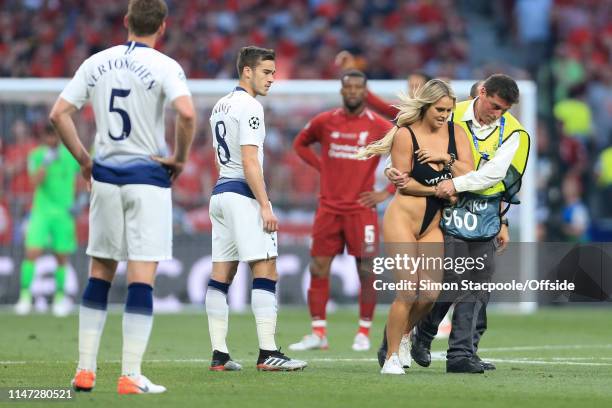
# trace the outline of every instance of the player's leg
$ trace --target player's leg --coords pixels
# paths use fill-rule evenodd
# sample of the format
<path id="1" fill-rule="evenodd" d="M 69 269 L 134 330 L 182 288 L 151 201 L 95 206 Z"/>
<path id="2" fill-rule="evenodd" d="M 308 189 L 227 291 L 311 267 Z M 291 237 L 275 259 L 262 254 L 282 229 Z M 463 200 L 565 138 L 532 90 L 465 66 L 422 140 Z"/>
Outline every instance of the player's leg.
<path id="1" fill-rule="evenodd" d="M 91 258 L 90 269 L 88 282 L 83 293 L 82 300 L 79 310 L 79 338 L 78 342 L 79 354 L 79 361 L 76 374 L 72 382 L 73 387 L 78 391 L 91 391 L 95 384 L 95 377 L 97 366 L 97 357 L 101 338 L 107 315 L 108 295 L 117 265 L 117 261 L 99 258 Z"/>
<path id="2" fill-rule="evenodd" d="M 310 276 L 310 282 L 307 294 L 307 301 L 311 318 L 311 333 L 306 335 L 298 342 L 290 345 L 289 350 L 297 350 L 328 349 L 326 325 L 326 309 L 329 298 L 330 284 L 329 278 L 331 266 L 334 256 L 343 252 L 345 242 L 342 232 L 341 215 L 328 212 L 319 208 L 316 214 L 313 226 L 311 256 L 311 261 L 309 266 Z"/>
<path id="3" fill-rule="evenodd" d="M 99 346 L 107 315 L 108 294 L 114 277 L 117 265 L 117 260 L 125 258 L 124 215 L 120 195 L 119 187 L 111 184 L 93 181 L 92 186 L 89 220 L 89 232 L 87 253 L 91 258 L 88 282 L 83 292 L 81 304 L 79 308 L 79 361 L 76 374 L 72 383 L 77 391 L 91 391 L 95 383 L 96 363 Z"/>
<path id="4" fill-rule="evenodd" d="M 235 244 L 231 218 L 225 214 L 224 201 L 228 199 L 228 194 L 218 194 L 211 197 L 209 208 L 209 213 L 212 225 L 212 255 L 213 267 L 207 290 L 205 304 L 208 322 L 212 351 L 210 370 L 215 371 L 235 371 L 240 370 L 241 366 L 233 361 L 230 356 L 226 341 L 228 330 L 229 309 L 227 299 L 229 287 L 237 271 L 238 263 L 238 252 Z"/>
<path id="5" fill-rule="evenodd" d="M 365 351 L 370 349 L 370 345 L 369 334 L 376 304 L 376 292 L 373 285 L 375 278 L 372 267 L 372 257 L 377 253 L 378 239 L 378 223 L 376 211 L 368 210 L 355 214 L 345 215 L 343 218 L 343 229 L 345 233 L 348 250 L 348 253 L 355 256 L 357 269 L 360 281 L 359 306 L 359 315 L 358 330 L 353 342 L 352 349 L 356 351 Z"/>
<path id="6" fill-rule="evenodd" d="M 275 337 L 278 310 L 276 294 L 276 285 L 278 277 L 275 258 L 266 259 L 249 262 L 253 275 L 253 284 L 251 296 L 251 304 L 256 323 L 259 345 L 259 354 L 257 362 L 257 369 L 261 371 L 294 371 L 304 369 L 308 364 L 304 361 L 292 359 L 280 352 L 276 344 Z"/>
<path id="7" fill-rule="evenodd" d="M 402 337 L 406 330 L 411 308 L 416 299 L 417 290 L 398 290 L 389 311 L 386 330 L 388 346 L 386 361 L 381 370 L 381 374 L 405 374 L 398 354 Z M 412 222 L 395 200 L 390 203 L 384 216 L 383 225 L 385 248 L 385 255 L 389 257 L 402 256 L 416 257 L 417 253 L 416 238 L 409 227 Z M 411 274 L 410 271 L 395 269 L 394 274 L 395 282 L 412 282 L 416 285 L 416 274 Z"/>
<path id="8" fill-rule="evenodd" d="M 127 279 L 128 291 L 122 323 L 123 339 L 121 378 L 119 378 L 117 389 L 119 394 L 161 393 L 165 391 L 165 387 L 151 383 L 141 372 L 142 360 L 151 334 L 153 323 L 153 291 L 157 262 L 129 260 L 128 264 Z"/>
<path id="9" fill-rule="evenodd" d="M 276 284 L 278 279 L 276 268 L 276 259 L 268 259 L 253 261 L 249 263 L 253 276 L 253 281 L 251 295 L 251 304 L 256 323 L 256 326 L 260 350 L 272 351 L 279 349 L 276 345 L 275 338 L 277 315 Z"/>
<path id="10" fill-rule="evenodd" d="M 53 314 L 60 317 L 68 315 L 72 308 L 72 303 L 65 295 L 64 291 L 69 255 L 75 251 L 77 246 L 74 219 L 68 212 L 54 218 L 51 228 L 51 245 L 57 264 L 55 275 L 55 280 L 56 284 L 53 305 Z"/>
<path id="11" fill-rule="evenodd" d="M 313 256 L 309 265 L 310 277 L 310 284 L 307 293 L 307 299 L 309 310 L 311 317 L 311 333 L 304 336 L 299 342 L 289 345 L 289 349 L 297 351 L 321 349 L 328 349 L 328 344 L 326 326 L 326 308 L 329 298 L 330 283 L 329 278 L 333 256 Z M 313 249 L 315 248 L 313 242 Z"/>
<path id="12" fill-rule="evenodd" d="M 213 262 L 213 268 L 208 285 L 205 303 L 206 311 L 208 318 L 209 333 L 211 342 L 212 352 L 212 356 L 210 368 L 211 371 L 237 371 L 241 369 L 240 365 L 232 360 L 230 356 L 226 341 L 228 329 L 229 308 L 227 298 L 229 287 L 237 271 L 238 261 L 228 261 L 226 262 Z"/>
<path id="13" fill-rule="evenodd" d="M 125 185 L 120 187 L 125 220 L 125 232 L 128 263 L 127 268 L 127 276 L 128 290 L 123 317 L 123 342 L 121 375 L 118 381 L 117 390 L 119 394 L 161 393 L 167 390 L 163 386 L 154 384 L 141 373 L 142 360 L 148 344 L 153 324 L 153 292 L 156 270 L 158 262 L 172 259 L 172 209 L 170 189 L 149 185 Z"/>
<path id="14" fill-rule="evenodd" d="M 18 301 L 15 305 L 15 313 L 19 315 L 24 315 L 30 313 L 32 306 L 32 301 L 31 286 L 33 282 L 35 274 L 35 260 L 42 255 L 43 250 L 39 248 L 26 248 L 26 252 L 24 260 L 22 262 L 20 272 L 20 292 Z"/>
<path id="15" fill-rule="evenodd" d="M 56 253 L 54 255 L 57 265 L 55 272 L 55 294 L 54 294 L 52 311 L 55 316 L 60 317 L 65 317 L 72 311 L 72 303 L 65 295 L 65 289 L 66 273 L 68 261 L 68 255 Z"/>
<path id="16" fill-rule="evenodd" d="M 277 317 L 276 285 L 278 278 L 276 267 L 276 257 L 278 256 L 276 232 L 269 233 L 264 230 L 260 207 L 256 200 L 234 193 L 223 193 L 224 213 L 231 219 L 230 223 L 238 252 L 239 261 L 248 262 L 253 276 L 253 285 L 251 295 L 251 305 L 255 319 L 259 344 L 259 356 L 257 362 L 257 370 L 270 371 L 291 371 L 302 369 L 306 366 L 305 362 L 291 359 L 280 352 L 276 345 L 275 336 Z"/>
<path id="17" fill-rule="evenodd" d="M 25 241 L 25 257 L 21 263 L 20 274 L 20 290 L 19 299 L 15 306 L 15 313 L 21 315 L 27 314 L 31 311 L 32 303 L 31 286 L 33 282 L 35 274 L 35 260 L 42 255 L 44 249 L 47 245 L 49 237 L 48 227 L 48 223 L 40 212 L 32 211 L 26 232 Z"/>

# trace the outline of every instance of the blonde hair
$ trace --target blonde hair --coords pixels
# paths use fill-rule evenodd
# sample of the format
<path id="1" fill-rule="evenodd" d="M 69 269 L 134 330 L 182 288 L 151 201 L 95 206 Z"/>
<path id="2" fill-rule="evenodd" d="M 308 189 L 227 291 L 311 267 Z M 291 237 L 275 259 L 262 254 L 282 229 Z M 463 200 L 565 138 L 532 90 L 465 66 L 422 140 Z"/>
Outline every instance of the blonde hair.
<path id="1" fill-rule="evenodd" d="M 399 94 L 400 103 L 394 106 L 400 110 L 395 118 L 396 126 L 389 130 L 383 138 L 363 148 L 357 155 L 358 158 L 368 158 L 373 156 L 386 154 L 390 152 L 396 132 L 402 127 L 410 125 L 416 122 L 424 117 L 425 113 L 429 107 L 445 96 L 451 98 L 454 105 L 456 102 L 456 97 L 454 92 L 448 83 L 440 79 L 432 79 L 414 91 L 414 96 L 410 97 L 403 94 Z"/>

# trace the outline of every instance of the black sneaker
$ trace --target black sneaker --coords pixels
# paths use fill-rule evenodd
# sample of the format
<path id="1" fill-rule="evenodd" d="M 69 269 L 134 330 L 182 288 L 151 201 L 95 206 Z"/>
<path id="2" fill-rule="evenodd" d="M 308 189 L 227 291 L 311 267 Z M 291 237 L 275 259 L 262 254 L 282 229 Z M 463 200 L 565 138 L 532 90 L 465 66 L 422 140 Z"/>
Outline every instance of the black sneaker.
<path id="1" fill-rule="evenodd" d="M 495 364 L 489 361 L 482 360 L 476 353 L 473 357 L 474 362 L 475 361 L 482 366 L 483 370 L 488 371 L 496 370 L 496 368 Z"/>
<path id="2" fill-rule="evenodd" d="M 377 352 L 377 356 L 380 368 L 381 367 L 382 368 L 385 364 L 388 347 L 387 341 L 386 330 L 386 324 L 383 330 L 383 339 L 381 344 Z"/>
<path id="3" fill-rule="evenodd" d="M 233 361 L 228 353 L 224 353 L 214 349 L 209 370 L 212 371 L 239 371 L 243 368 L 241 365 Z"/>
<path id="4" fill-rule="evenodd" d="M 292 371 L 303 370 L 308 364 L 304 361 L 292 359 L 286 356 L 278 350 L 260 350 L 259 356 L 257 362 L 257 370 L 262 371 Z"/>
<path id="5" fill-rule="evenodd" d="M 422 367 L 426 367 L 430 366 L 431 362 L 431 354 L 430 352 L 431 344 L 421 340 L 418 338 L 416 326 L 412 331 L 410 336 L 411 344 L 411 349 L 410 353 L 413 360 Z"/>
<path id="6" fill-rule="evenodd" d="M 468 373 L 473 374 L 477 373 L 481 374 L 485 372 L 482 366 L 471 358 L 467 357 L 461 357 L 457 358 L 454 358 L 446 361 L 446 373 Z"/>

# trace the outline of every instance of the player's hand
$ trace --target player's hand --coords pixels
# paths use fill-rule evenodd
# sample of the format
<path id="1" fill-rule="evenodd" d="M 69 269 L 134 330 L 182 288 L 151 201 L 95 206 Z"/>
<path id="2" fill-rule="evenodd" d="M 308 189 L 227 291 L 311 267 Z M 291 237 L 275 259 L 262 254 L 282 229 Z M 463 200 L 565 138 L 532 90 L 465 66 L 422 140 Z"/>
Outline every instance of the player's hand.
<path id="1" fill-rule="evenodd" d="M 379 203 L 385 200 L 390 194 L 387 190 L 383 190 L 381 191 L 369 191 L 360 193 L 358 203 L 363 206 L 369 208 L 375 207 Z"/>
<path id="2" fill-rule="evenodd" d="M 152 159 L 168 169 L 170 172 L 171 181 L 174 182 L 183 170 L 185 162 L 179 161 L 173 156 L 167 157 L 151 156 Z"/>
<path id="3" fill-rule="evenodd" d="M 417 158 L 418 162 L 422 164 L 429 163 L 448 163 L 451 159 L 449 153 L 443 153 L 433 152 L 428 149 L 422 148 L 415 151 Z"/>
<path id="4" fill-rule="evenodd" d="M 500 231 L 496 237 L 495 239 L 496 245 L 496 252 L 499 254 L 503 253 L 507 247 L 509 242 L 510 242 L 510 237 L 509 233 L 508 226 L 502 223 Z"/>
<path id="5" fill-rule="evenodd" d="M 449 200 L 452 196 L 456 194 L 456 190 L 452 181 L 450 180 L 444 180 L 436 185 L 435 193 L 436 197 Z"/>
<path id="6" fill-rule="evenodd" d="M 271 204 L 268 205 L 261 208 L 261 215 L 263 223 L 264 230 L 269 233 L 274 232 L 278 230 L 278 218 L 274 215 Z"/>
<path id="7" fill-rule="evenodd" d="M 390 182 L 394 184 L 397 189 L 405 188 L 410 178 L 407 172 L 405 173 L 400 172 L 399 170 L 392 167 L 388 167 L 390 168 L 385 169 L 384 173 Z"/>
<path id="8" fill-rule="evenodd" d="M 354 56 L 349 51 L 343 50 L 338 53 L 335 58 L 335 65 L 339 67 L 342 70 L 346 70 L 356 68 L 356 60 Z"/>
<path id="9" fill-rule="evenodd" d="M 91 159 L 87 159 L 89 160 L 84 164 L 80 165 L 80 168 L 81 174 L 86 184 L 86 188 L 87 192 L 91 192 L 91 187 L 92 171 L 93 163 Z"/>

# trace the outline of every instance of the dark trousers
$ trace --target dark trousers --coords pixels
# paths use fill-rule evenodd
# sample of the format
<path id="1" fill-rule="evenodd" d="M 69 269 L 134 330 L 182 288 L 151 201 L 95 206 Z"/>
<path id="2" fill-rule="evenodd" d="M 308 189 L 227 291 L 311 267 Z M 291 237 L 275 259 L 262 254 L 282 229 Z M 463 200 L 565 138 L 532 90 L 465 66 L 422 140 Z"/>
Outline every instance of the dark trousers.
<path id="1" fill-rule="evenodd" d="M 417 335 L 419 340 L 430 344 L 437 333 L 438 327 L 451 306 L 455 304 L 452 320 L 452 329 L 449 339 L 449 348 L 447 354 L 447 359 L 466 357 L 470 358 L 477 352 L 479 341 L 487 327 L 486 307 L 490 297 L 490 293 L 486 291 L 471 291 L 453 290 L 443 292 L 428 315 L 420 321 L 417 327 Z M 469 280 L 477 282 L 490 282 L 494 269 L 494 257 L 495 251 L 493 240 L 481 242 L 469 242 L 445 235 L 445 257 L 451 257 L 455 259 L 469 257 L 473 259 L 482 257 L 484 269 L 473 268 L 460 274 L 456 270 L 445 270 L 444 277 L 444 282 L 457 282 L 460 288 L 461 280 Z"/>

